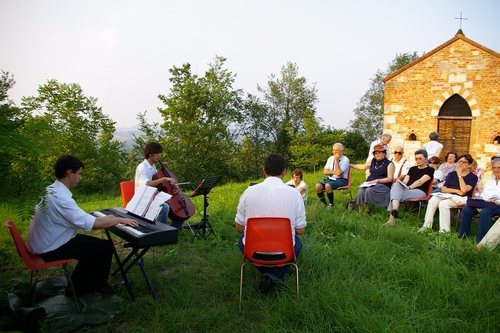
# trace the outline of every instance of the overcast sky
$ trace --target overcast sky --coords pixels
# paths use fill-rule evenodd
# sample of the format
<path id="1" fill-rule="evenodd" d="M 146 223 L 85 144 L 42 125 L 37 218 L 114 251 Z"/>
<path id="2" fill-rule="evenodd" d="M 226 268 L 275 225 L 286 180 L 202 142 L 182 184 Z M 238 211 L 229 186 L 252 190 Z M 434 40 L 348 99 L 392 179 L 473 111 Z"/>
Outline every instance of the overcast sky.
<path id="1" fill-rule="evenodd" d="M 62 83 L 79 83 L 86 96 L 95 97 L 105 113 L 121 127 L 130 127 L 138 123 L 137 113 L 147 110 L 148 121 L 163 121 L 156 108 L 163 107 L 157 94 L 168 95 L 171 86 L 169 69 L 190 62 L 194 73 L 202 76 L 215 56 L 227 57 L 226 68 L 237 75 L 234 87 L 259 96 L 257 85 L 265 86 L 271 74 L 279 74 L 282 67 L 291 62 L 299 66 L 299 75 L 305 77 L 309 85 L 316 84 L 318 91 L 317 115 L 324 120 L 323 124 L 344 129 L 354 117 L 353 110 L 369 86 L 369 81 L 378 69 L 386 70 L 388 65 L 398 54 L 416 51 L 420 55 L 453 38 L 460 26 L 459 14 L 468 19 L 461 22 L 465 36 L 495 51 L 500 53 L 500 1 L 496 0 L 364 0 L 302 0 L 156 0 L 127 1 L 122 0 L 0 0 L 0 69 L 15 75 L 16 84 L 9 95 L 18 106 L 23 96 L 34 96 L 38 87 L 52 78 Z"/>

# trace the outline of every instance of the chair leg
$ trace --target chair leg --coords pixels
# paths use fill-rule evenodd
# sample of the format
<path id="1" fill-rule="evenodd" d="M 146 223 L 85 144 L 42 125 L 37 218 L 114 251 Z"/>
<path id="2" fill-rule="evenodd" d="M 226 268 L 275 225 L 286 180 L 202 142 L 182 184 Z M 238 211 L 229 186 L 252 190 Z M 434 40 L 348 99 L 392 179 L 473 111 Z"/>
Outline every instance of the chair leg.
<path id="1" fill-rule="evenodd" d="M 30 292 L 28 296 L 28 302 L 29 306 L 33 306 L 35 303 L 36 289 L 38 281 L 38 271 L 31 271 L 30 280 L 30 288 L 31 288 Z M 34 277 L 34 284 L 33 281 L 33 275 Z"/>
<path id="2" fill-rule="evenodd" d="M 241 313 L 242 297 L 242 290 L 243 280 L 244 270 L 246 263 L 244 262 L 241 267 L 240 270 L 240 283 L 239 300 L 239 310 Z"/>
<path id="3" fill-rule="evenodd" d="M 298 302 L 299 300 L 299 277 L 298 266 L 296 264 L 292 264 L 295 266 L 296 274 L 296 296 Z"/>
<path id="4" fill-rule="evenodd" d="M 76 309 L 79 314 L 81 313 L 79 305 L 79 302 L 77 297 L 75 288 L 74 288 L 70 273 L 69 271 L 68 264 L 64 264 L 63 266 L 68 284 L 69 285 L 70 285 L 72 289 L 73 295 L 75 302 Z"/>

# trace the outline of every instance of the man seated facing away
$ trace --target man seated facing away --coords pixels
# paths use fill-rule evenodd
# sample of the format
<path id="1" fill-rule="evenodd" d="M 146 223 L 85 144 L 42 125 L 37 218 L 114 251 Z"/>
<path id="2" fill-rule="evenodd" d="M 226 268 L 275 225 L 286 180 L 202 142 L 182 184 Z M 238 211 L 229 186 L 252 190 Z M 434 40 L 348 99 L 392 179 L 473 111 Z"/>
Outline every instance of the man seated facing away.
<path id="1" fill-rule="evenodd" d="M 239 248 L 243 253 L 245 241 L 245 226 L 248 219 L 252 217 L 285 217 L 290 219 L 292 226 L 292 232 L 294 244 L 295 256 L 299 256 L 302 246 L 301 239 L 297 236 L 304 233 L 306 225 L 306 216 L 305 209 L 302 197 L 297 190 L 283 183 L 282 179 L 286 173 L 285 161 L 282 155 L 278 154 L 270 154 L 265 158 L 263 172 L 266 178 L 263 182 L 247 188 L 241 196 L 239 202 L 235 219 L 236 225 L 236 229 L 239 233 L 243 233 L 239 240 Z M 260 291 L 267 291 L 276 283 L 282 283 L 290 266 L 283 267 L 257 267 L 261 274 L 261 281 L 259 287 Z"/>
<path id="2" fill-rule="evenodd" d="M 113 216 L 95 217 L 80 209 L 72 197 L 70 189 L 76 186 L 82 177 L 83 163 L 77 158 L 71 155 L 62 155 L 55 164 L 55 173 L 57 180 L 51 185 L 47 187 L 45 196 L 35 208 L 35 214 L 30 224 L 28 234 L 28 246 L 31 252 L 38 254 L 46 262 L 68 259 L 78 259 L 77 264 L 72 274 L 72 279 L 75 292 L 79 295 L 95 292 L 108 293 L 113 291 L 107 282 L 110 270 L 113 251 L 113 244 L 108 240 L 77 233 L 79 229 L 88 232 L 93 229 L 102 229 L 111 227 L 119 223 L 137 227 L 137 222 L 131 219 L 126 219 Z M 66 289 L 66 295 L 73 296 L 72 291 L 69 285 Z"/>

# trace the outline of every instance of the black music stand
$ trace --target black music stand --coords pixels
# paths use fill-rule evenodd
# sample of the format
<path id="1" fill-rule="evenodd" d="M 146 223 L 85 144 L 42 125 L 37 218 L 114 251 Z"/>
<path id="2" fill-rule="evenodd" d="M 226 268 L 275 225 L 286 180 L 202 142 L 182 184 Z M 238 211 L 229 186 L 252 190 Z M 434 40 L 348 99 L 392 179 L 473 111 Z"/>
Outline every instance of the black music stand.
<path id="1" fill-rule="evenodd" d="M 194 197 L 200 195 L 204 195 L 204 211 L 202 220 L 199 223 L 193 224 L 193 228 L 187 221 L 187 223 L 193 235 L 193 242 L 199 232 L 204 240 L 212 233 L 216 238 L 215 233 L 208 219 L 207 210 L 208 205 L 209 207 L 208 198 L 208 194 L 223 175 L 219 175 L 217 176 L 213 176 L 203 179 L 198 186 L 189 197 Z M 207 228 L 209 230 L 207 233 Z"/>

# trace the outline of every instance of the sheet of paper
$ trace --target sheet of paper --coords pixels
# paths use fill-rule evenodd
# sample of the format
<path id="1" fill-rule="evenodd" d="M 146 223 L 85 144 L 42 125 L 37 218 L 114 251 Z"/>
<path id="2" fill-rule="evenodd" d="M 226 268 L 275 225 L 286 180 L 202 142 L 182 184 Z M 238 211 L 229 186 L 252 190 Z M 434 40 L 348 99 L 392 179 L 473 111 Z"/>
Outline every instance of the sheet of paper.
<path id="1" fill-rule="evenodd" d="M 163 204 L 172 197 L 170 194 L 163 192 L 158 192 L 151 203 L 147 212 L 145 216 L 148 220 L 154 221 L 158 215 L 161 209 Z"/>
<path id="2" fill-rule="evenodd" d="M 373 186 L 377 183 L 373 183 L 365 182 L 359 185 L 360 189 L 362 187 L 368 187 Z"/>
<path id="3" fill-rule="evenodd" d="M 126 210 L 135 214 L 141 216 L 145 213 L 149 206 L 155 193 L 158 191 L 157 188 L 149 186 L 141 186 L 136 192 L 126 207 Z"/>

